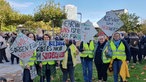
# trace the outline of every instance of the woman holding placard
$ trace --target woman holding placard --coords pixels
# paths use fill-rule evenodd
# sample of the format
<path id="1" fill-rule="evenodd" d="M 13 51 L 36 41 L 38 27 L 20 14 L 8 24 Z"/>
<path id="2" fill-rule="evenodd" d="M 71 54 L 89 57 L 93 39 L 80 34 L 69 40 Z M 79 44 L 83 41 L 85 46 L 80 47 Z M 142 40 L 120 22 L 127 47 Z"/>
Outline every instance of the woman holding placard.
<path id="1" fill-rule="evenodd" d="M 36 51 L 34 53 L 33 56 L 29 59 L 28 63 L 26 64 L 24 62 L 20 61 L 20 64 L 22 67 L 24 67 L 24 71 L 23 71 L 23 82 L 33 82 L 33 80 L 34 78 L 33 79 L 31 74 L 31 69 L 35 68 L 35 64 L 36 64 Z M 27 34 L 28 37 L 35 41 L 35 35 L 33 33 L 29 33 Z M 25 67 L 24 66 L 25 66 Z"/>
<path id="2" fill-rule="evenodd" d="M 54 75 L 56 74 L 56 64 L 54 60 L 48 60 L 46 61 L 42 61 L 39 63 L 40 69 L 39 70 L 40 82 L 45 82 L 45 77 L 47 81 L 48 82 L 52 81 L 51 80 L 51 75 L 55 74 Z M 43 36 L 43 40 L 46 41 L 47 41 L 51 40 L 51 36 L 47 34 L 44 34 Z"/>

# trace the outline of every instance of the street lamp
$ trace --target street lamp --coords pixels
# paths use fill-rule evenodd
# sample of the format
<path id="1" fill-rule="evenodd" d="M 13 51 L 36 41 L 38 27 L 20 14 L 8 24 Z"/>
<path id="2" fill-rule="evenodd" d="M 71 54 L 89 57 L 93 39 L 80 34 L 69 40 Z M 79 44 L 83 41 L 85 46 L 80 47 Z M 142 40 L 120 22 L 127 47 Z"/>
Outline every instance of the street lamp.
<path id="1" fill-rule="evenodd" d="M 79 12 L 76 14 L 80 15 L 80 24 L 82 21 L 82 13 Z"/>

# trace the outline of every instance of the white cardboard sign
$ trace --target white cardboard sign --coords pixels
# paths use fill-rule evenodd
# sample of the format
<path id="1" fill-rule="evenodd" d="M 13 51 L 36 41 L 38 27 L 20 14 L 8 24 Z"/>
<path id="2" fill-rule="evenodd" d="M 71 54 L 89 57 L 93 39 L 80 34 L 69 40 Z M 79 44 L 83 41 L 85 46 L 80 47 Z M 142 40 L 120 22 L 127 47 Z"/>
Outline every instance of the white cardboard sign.
<path id="1" fill-rule="evenodd" d="M 108 36 L 110 36 L 122 26 L 125 24 L 121 21 L 121 20 L 115 13 L 111 11 L 112 12 L 108 12 L 102 19 L 97 22 L 97 23 L 104 33 Z"/>
<path id="2" fill-rule="evenodd" d="M 68 20 L 64 20 L 62 24 L 61 35 L 64 39 L 68 39 L 77 40 L 81 40 L 81 31 L 80 22 L 74 20 L 70 20 L 66 19 Z"/>
<path id="3" fill-rule="evenodd" d="M 88 20 L 86 22 L 81 24 L 82 32 L 81 33 L 82 41 L 85 42 L 89 42 L 91 39 L 92 41 L 95 35 L 96 33 L 97 35 L 97 32 L 92 23 Z"/>

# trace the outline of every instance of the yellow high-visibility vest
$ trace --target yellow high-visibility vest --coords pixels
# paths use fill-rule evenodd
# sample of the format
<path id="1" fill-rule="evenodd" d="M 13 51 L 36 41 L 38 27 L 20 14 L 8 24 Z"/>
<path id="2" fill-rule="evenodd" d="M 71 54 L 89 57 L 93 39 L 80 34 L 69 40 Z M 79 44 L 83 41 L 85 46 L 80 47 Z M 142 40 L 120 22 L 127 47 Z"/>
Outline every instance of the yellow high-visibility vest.
<path id="1" fill-rule="evenodd" d="M 77 51 L 76 53 L 77 49 L 76 46 L 73 44 L 72 43 L 69 47 L 71 52 L 71 55 L 74 68 L 76 65 L 76 59 Z M 67 65 L 68 57 L 68 51 L 66 51 L 64 57 L 63 61 L 62 62 L 62 67 L 65 69 L 67 69 Z"/>
<path id="2" fill-rule="evenodd" d="M 110 63 L 111 59 L 112 58 L 107 58 L 106 56 L 106 52 L 105 52 L 108 48 L 110 46 L 106 46 L 102 53 L 102 59 L 103 63 Z"/>
<path id="3" fill-rule="evenodd" d="M 116 58 L 120 60 L 126 60 L 125 46 L 122 41 L 117 49 L 113 41 L 111 41 L 110 44 L 111 49 L 113 54 L 112 57 L 112 59 L 116 59 Z"/>
<path id="4" fill-rule="evenodd" d="M 54 65 L 55 63 L 55 61 L 53 60 L 49 60 L 45 61 L 42 61 L 42 65 L 46 65 L 46 64 L 50 65 Z"/>
<path id="5" fill-rule="evenodd" d="M 80 57 L 86 57 L 93 58 L 94 56 L 94 42 L 92 40 L 89 44 L 89 46 L 87 43 L 83 43 L 83 46 L 84 50 L 81 54 L 80 52 Z"/>

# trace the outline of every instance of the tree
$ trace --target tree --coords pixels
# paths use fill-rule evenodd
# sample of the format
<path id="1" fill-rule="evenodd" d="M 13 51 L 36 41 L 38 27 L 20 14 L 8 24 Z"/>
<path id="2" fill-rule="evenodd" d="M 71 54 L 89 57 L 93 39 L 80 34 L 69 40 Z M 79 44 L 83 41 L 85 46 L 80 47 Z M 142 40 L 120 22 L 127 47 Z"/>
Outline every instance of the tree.
<path id="1" fill-rule="evenodd" d="M 61 20 L 66 18 L 66 16 L 64 12 L 61 8 L 59 3 L 57 4 L 55 4 L 53 0 L 49 0 L 44 4 L 40 5 L 37 11 L 36 13 L 35 11 L 34 17 L 35 21 L 41 21 L 48 22 L 52 22 L 50 26 L 54 25 L 54 27 L 61 27 L 62 22 L 63 21 Z"/>
<path id="2" fill-rule="evenodd" d="M 7 16 L 13 11 L 9 4 L 10 3 L 8 3 L 4 0 L 0 0 L 0 31 L 3 25 L 4 27 L 6 20 L 7 22 Z"/>
<path id="3" fill-rule="evenodd" d="M 120 30 L 128 32 L 134 31 L 135 32 L 140 31 L 140 29 L 141 25 L 140 25 L 138 20 L 139 18 L 139 16 L 134 15 L 136 14 L 131 14 L 123 13 L 125 14 L 121 14 L 120 16 L 121 20 L 125 23 L 124 24 L 120 29 Z"/>
<path id="4" fill-rule="evenodd" d="M 146 20 L 144 21 L 143 21 L 141 29 L 142 33 L 146 34 Z"/>

